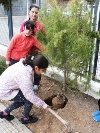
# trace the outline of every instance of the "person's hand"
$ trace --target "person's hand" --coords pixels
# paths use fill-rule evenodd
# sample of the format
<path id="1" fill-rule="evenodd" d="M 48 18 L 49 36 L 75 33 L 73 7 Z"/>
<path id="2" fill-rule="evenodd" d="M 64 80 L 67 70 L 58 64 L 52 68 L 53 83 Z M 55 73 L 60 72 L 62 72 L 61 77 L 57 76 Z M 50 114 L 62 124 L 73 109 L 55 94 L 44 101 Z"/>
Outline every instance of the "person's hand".
<path id="1" fill-rule="evenodd" d="M 11 63 L 10 61 L 6 61 L 7 68 L 8 67 L 12 64 Z"/>
<path id="2" fill-rule="evenodd" d="M 51 106 L 49 106 L 48 105 L 45 109 L 47 112 L 50 107 Z"/>

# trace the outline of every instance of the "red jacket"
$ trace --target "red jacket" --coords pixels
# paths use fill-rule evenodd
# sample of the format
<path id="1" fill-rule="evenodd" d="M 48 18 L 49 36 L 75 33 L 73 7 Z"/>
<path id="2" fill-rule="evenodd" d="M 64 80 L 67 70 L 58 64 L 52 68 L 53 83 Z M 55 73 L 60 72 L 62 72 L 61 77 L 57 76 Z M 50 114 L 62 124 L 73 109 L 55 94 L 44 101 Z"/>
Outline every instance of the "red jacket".
<path id="1" fill-rule="evenodd" d="M 45 31 L 43 25 L 43 23 L 37 20 L 34 24 L 35 24 L 35 26 L 33 30 L 33 35 L 35 36 L 38 31 L 41 31 L 43 34 Z M 30 49 L 30 52 L 28 53 L 38 53 L 38 49 L 34 46 Z M 21 23 L 20 28 L 20 32 L 23 32 L 24 30 L 24 25 L 27 20 L 25 20 Z"/>
<path id="2" fill-rule="evenodd" d="M 26 37 L 23 31 L 22 33 L 20 33 L 14 36 L 10 42 L 10 43 L 7 50 L 6 55 L 6 61 L 10 61 L 10 57 L 11 58 L 15 60 L 19 60 L 18 61 L 22 58 L 26 57 L 26 56 L 29 52 L 32 47 L 35 46 L 37 49 L 42 50 L 43 50 L 43 48 L 41 44 L 33 35 L 29 37 Z"/>

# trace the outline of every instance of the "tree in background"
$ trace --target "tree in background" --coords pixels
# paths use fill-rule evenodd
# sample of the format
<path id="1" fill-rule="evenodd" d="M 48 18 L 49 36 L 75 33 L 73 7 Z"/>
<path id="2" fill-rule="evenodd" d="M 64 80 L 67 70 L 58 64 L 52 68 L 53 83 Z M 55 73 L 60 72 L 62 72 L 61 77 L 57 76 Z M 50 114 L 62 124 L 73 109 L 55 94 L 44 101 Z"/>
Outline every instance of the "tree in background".
<path id="1" fill-rule="evenodd" d="M 76 81 L 77 84 L 77 78 L 81 76 L 79 75 L 85 76 L 86 79 L 89 79 L 89 73 L 87 76 L 87 70 L 90 64 L 91 54 L 92 54 L 93 40 L 88 34 L 91 30 L 91 15 L 85 2 L 81 0 L 77 0 L 79 1 L 74 1 L 69 4 L 68 4 L 66 8 L 61 7 L 57 5 L 56 1 L 54 1 L 51 3 L 50 3 L 52 8 L 51 9 L 50 13 L 47 13 L 46 10 L 42 11 L 41 12 L 40 20 L 44 23 L 45 30 L 45 34 L 41 34 L 40 32 L 37 33 L 37 37 L 41 42 L 41 43 L 45 45 L 47 49 L 46 56 L 48 56 L 48 57 L 50 61 L 53 66 L 56 66 L 62 70 L 63 70 L 64 74 L 63 90 L 65 91 L 66 89 L 66 80 L 68 84 L 71 73 L 74 72 L 75 76 L 73 81 Z"/>
<path id="2" fill-rule="evenodd" d="M 9 10 L 9 6 L 11 6 L 11 4 L 12 0 L 0 0 L 0 4 L 2 4 L 3 5 L 5 10 Z"/>

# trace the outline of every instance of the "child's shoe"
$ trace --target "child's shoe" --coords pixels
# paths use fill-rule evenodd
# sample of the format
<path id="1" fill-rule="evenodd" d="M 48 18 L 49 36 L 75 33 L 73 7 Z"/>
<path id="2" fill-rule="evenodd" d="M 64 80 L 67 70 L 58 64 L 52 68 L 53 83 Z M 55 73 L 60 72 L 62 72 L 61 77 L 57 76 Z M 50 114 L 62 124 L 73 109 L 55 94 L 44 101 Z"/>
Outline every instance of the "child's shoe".
<path id="1" fill-rule="evenodd" d="M 100 110 L 96 110 L 98 111 L 93 112 L 92 116 L 93 114 L 93 118 L 94 117 L 98 115 L 100 115 Z"/>
<path id="2" fill-rule="evenodd" d="M 36 117 L 29 116 L 29 118 L 30 119 L 26 120 L 23 118 L 21 118 L 20 122 L 23 124 L 34 123 L 38 121 L 38 118 Z"/>
<path id="3" fill-rule="evenodd" d="M 14 119 L 14 116 L 9 114 L 7 115 L 3 115 L 3 112 L 0 112 L 0 117 L 1 119 L 5 118 L 6 120 L 10 121 Z"/>
<path id="4" fill-rule="evenodd" d="M 93 117 L 94 120 L 98 122 L 100 122 L 100 115 L 96 115 L 98 116 Z"/>

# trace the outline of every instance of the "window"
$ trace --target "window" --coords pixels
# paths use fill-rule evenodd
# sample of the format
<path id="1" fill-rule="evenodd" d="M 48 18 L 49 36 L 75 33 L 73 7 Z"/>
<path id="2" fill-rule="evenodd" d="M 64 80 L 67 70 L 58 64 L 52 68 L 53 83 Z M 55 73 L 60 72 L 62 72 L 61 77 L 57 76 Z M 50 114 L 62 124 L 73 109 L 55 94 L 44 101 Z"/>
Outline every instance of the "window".
<path id="1" fill-rule="evenodd" d="M 32 0 L 32 3 L 35 4 L 36 4 L 36 0 Z"/>

